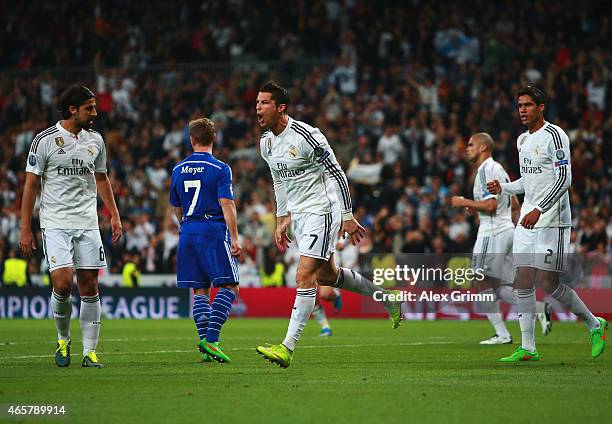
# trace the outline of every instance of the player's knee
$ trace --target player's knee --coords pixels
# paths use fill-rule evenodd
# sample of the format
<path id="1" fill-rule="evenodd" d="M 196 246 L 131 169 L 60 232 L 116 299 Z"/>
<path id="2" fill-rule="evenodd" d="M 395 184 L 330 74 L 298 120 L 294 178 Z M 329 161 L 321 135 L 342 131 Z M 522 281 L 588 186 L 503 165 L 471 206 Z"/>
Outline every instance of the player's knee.
<path id="1" fill-rule="evenodd" d="M 519 267 L 516 274 L 516 282 L 515 287 L 520 289 L 524 289 L 529 288 L 533 286 L 533 282 L 535 275 L 535 270 L 531 268 L 523 267 Z"/>
<path id="2" fill-rule="evenodd" d="M 53 282 L 53 290 L 56 294 L 60 296 L 65 297 L 71 294 L 71 284 L 70 284 L 66 282 L 58 283 L 60 282 Z"/>
<path id="3" fill-rule="evenodd" d="M 549 294 L 552 294 L 557 288 L 559 283 L 558 280 L 556 273 L 544 273 L 540 281 L 541 281 L 541 286 L 543 290 Z"/>
<path id="4" fill-rule="evenodd" d="M 336 280 L 337 276 L 337 269 L 335 270 L 328 267 L 322 267 L 317 273 L 316 278 L 318 282 L 322 285 L 326 286 L 330 286 L 334 284 Z"/>
<path id="5" fill-rule="evenodd" d="M 298 270 L 296 274 L 296 283 L 298 288 L 311 288 L 316 286 L 316 281 L 314 273 L 307 271 L 302 271 Z"/>
<path id="6" fill-rule="evenodd" d="M 483 280 L 479 281 L 477 280 L 475 285 L 478 292 L 482 292 L 486 290 L 493 289 L 493 290 L 499 287 L 499 280 L 495 279 L 491 277 L 485 277 Z"/>

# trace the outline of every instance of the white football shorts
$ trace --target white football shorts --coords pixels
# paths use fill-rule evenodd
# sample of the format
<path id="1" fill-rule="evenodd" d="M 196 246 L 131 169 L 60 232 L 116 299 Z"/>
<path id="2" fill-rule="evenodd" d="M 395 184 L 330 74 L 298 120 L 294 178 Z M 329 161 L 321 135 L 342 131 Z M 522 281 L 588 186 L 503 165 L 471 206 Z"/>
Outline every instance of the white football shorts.
<path id="1" fill-rule="evenodd" d="M 49 272 L 60 268 L 69 267 L 79 269 L 98 269 L 107 267 L 105 255 L 99 229 L 43 229 L 43 248 L 49 267 Z"/>
<path id="2" fill-rule="evenodd" d="M 568 251 L 570 239 L 571 227 L 551 227 L 527 229 L 520 225 L 515 228 L 513 247 L 513 257 L 514 267 L 531 267 L 547 271 L 562 272 L 565 270 L 566 255 Z"/>
<path id="3" fill-rule="evenodd" d="M 502 280 L 506 283 L 512 284 L 514 272 L 512 268 L 512 249 L 514 233 L 514 229 L 510 228 L 497 234 L 484 236 L 479 234 L 474 245 L 472 259 L 472 269 L 481 268 L 485 276 Z"/>
<path id="4" fill-rule="evenodd" d="M 341 215 L 339 211 L 335 210 L 324 215 L 319 215 L 305 212 L 301 213 L 292 213 L 291 217 L 293 234 L 297 243 L 300 255 L 326 260 L 330 258 L 331 254 L 335 252 L 335 247 L 337 236 L 341 223 Z"/>

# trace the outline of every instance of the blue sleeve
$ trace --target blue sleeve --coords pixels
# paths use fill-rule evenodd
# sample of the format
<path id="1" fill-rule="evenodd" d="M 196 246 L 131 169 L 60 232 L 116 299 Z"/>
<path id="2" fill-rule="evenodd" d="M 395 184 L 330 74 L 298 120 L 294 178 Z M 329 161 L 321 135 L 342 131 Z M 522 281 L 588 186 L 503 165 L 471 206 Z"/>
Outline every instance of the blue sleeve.
<path id="1" fill-rule="evenodd" d="M 232 173 L 230 167 L 226 165 L 222 169 L 217 182 L 217 198 L 235 199 L 234 198 L 232 184 Z"/>
<path id="2" fill-rule="evenodd" d="M 171 205 L 175 207 L 182 207 L 180 199 L 176 190 L 176 181 L 173 173 L 171 180 L 169 201 Z"/>

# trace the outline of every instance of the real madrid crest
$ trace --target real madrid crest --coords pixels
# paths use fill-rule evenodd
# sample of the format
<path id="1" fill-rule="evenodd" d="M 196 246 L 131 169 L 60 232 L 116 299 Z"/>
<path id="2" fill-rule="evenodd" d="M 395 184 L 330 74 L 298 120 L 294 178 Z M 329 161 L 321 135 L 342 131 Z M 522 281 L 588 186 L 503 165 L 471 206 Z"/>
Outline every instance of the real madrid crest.
<path id="1" fill-rule="evenodd" d="M 290 157 L 292 158 L 296 158 L 297 156 L 297 150 L 295 146 L 291 145 L 289 148 L 288 152 Z"/>
<path id="2" fill-rule="evenodd" d="M 55 140 L 56 145 L 60 147 L 60 148 L 64 146 L 64 141 L 63 137 L 56 137 Z"/>
<path id="3" fill-rule="evenodd" d="M 87 150 L 89 155 L 92 156 L 94 155 L 94 150 L 92 146 L 88 146 Z"/>
<path id="4" fill-rule="evenodd" d="M 540 155 L 540 146 L 536 146 L 535 151 L 535 155 L 538 156 Z"/>
<path id="5" fill-rule="evenodd" d="M 267 140 L 267 150 L 269 156 L 272 152 L 272 141 L 271 137 L 268 137 Z"/>

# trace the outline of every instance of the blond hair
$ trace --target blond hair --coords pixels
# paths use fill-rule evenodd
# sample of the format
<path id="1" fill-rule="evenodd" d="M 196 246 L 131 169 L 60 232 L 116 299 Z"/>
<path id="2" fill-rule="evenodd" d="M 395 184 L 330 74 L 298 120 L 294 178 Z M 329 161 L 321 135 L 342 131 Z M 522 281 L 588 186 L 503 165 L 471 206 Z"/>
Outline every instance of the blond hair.
<path id="1" fill-rule="evenodd" d="M 195 140 L 196 144 L 207 146 L 212 144 L 214 140 L 215 136 L 215 125 L 213 121 L 207 118 L 199 118 L 189 122 L 189 135 Z"/>

